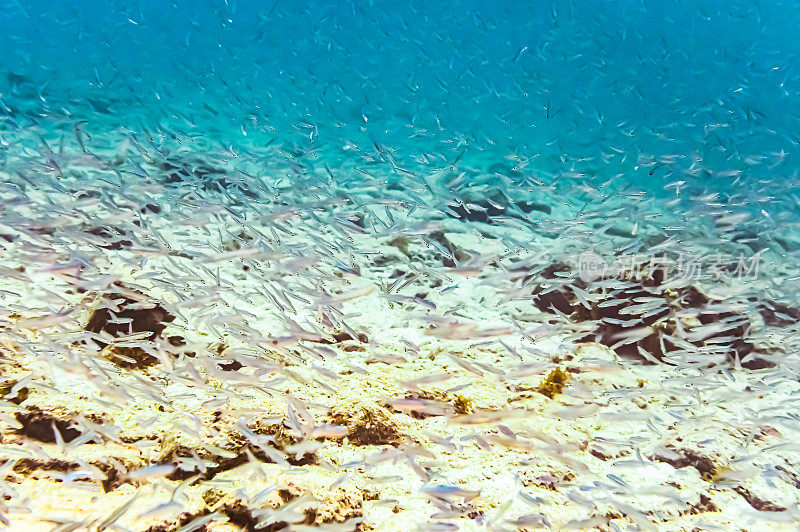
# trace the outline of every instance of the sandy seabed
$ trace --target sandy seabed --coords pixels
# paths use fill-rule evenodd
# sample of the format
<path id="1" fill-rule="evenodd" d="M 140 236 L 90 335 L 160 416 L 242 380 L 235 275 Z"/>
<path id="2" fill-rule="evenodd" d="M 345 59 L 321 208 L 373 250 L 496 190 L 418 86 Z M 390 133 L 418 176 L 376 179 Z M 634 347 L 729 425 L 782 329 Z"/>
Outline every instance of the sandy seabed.
<path id="1" fill-rule="evenodd" d="M 0 515 L 11 530 L 275 530 L 320 527 L 339 530 L 564 529 L 636 530 L 797 529 L 798 447 L 797 311 L 784 288 L 792 275 L 791 253 L 766 251 L 758 278 L 683 279 L 670 268 L 662 278 L 644 266 L 643 278 L 617 277 L 582 282 L 576 269 L 581 251 L 678 252 L 706 258 L 722 249 L 735 258 L 745 247 L 712 212 L 709 226 L 685 225 L 678 240 L 664 231 L 689 215 L 650 200 L 632 203 L 623 195 L 604 194 L 595 203 L 583 183 L 566 190 L 534 185 L 506 197 L 505 214 L 488 215 L 483 201 L 503 178 L 474 168 L 476 186 L 462 193 L 460 205 L 447 196 L 448 171 L 433 172 L 418 185 L 386 189 L 374 183 L 331 183 L 320 166 L 286 180 L 291 168 L 222 156 L 200 158 L 195 151 L 125 147 L 132 156 L 115 161 L 119 148 L 91 157 L 67 149 L 50 168 L 30 149 L 6 164 L 36 177 L 34 181 L 9 171 L 2 181 L 0 358 Z M 132 157 L 150 177 L 125 175 Z"/>

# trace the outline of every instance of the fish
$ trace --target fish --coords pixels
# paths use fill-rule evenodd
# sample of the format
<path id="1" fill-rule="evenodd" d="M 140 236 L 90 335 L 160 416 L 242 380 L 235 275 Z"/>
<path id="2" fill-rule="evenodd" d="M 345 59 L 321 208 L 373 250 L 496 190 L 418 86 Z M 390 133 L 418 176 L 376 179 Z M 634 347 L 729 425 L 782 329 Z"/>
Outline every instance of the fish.
<path id="1" fill-rule="evenodd" d="M 433 497 L 442 498 L 458 497 L 463 499 L 466 503 L 478 497 L 480 494 L 480 490 L 468 490 L 457 486 L 438 484 L 431 485 L 421 486 L 420 491 Z"/>
<path id="2" fill-rule="evenodd" d="M 793 11 L 785 6 L 734 2 L 721 5 L 635 3 L 624 18 L 574 4 L 444 7 L 350 3 L 341 10 L 277 2 L 258 6 L 226 1 L 186 14 L 123 6 L 98 35 L 89 10 L 60 14 L 47 6 L 12 6 L 3 36 L 11 69 L 0 80 L 0 425 L 5 501 L 0 517 L 8 527 L 201 529 L 227 521 L 255 527 L 375 528 L 381 511 L 426 530 L 469 528 L 680 528 L 675 512 L 695 505 L 665 482 L 673 467 L 691 450 L 712 460 L 723 454 L 733 468 L 717 472 L 714 504 L 752 528 L 800 521 L 794 510 L 758 512 L 735 489 L 744 481 L 755 495 L 776 505 L 795 490 L 791 430 L 800 417 L 793 395 L 800 335 L 796 274 L 798 193 L 794 48 L 788 36 Z M 48 514 L 31 489 L 56 502 L 88 497 L 67 519 Z M 538 392 L 543 378 L 557 366 L 571 376 L 569 386 L 551 398 Z M 612 263 L 598 279 L 582 279 L 579 258 L 590 251 Z M 543 310 L 534 300 L 561 296 L 567 303 Z M 175 319 L 151 323 L 155 302 Z M 104 326 L 86 330 L 91 316 L 108 311 Z M 79 69 L 61 60 L 66 49 L 83 58 Z M 713 513 L 693 519 L 700 528 L 718 526 Z M 526 491 L 532 483 L 547 486 L 547 497 Z M 322 492 L 311 476 L 325 475 Z M 456 465 L 481 463 L 475 472 Z"/>
<path id="3" fill-rule="evenodd" d="M 137 470 L 129 471 L 123 475 L 125 479 L 134 481 L 154 478 L 158 478 L 167 476 L 175 471 L 176 467 L 174 464 L 162 464 L 145 467 Z"/>

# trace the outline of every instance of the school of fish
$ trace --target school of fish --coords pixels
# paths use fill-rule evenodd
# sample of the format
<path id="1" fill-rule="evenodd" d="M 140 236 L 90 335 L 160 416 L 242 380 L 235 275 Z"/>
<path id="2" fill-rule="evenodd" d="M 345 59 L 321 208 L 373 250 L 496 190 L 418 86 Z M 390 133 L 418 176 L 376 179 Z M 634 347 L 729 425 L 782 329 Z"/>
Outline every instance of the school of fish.
<path id="1" fill-rule="evenodd" d="M 796 530 L 800 525 L 800 191 L 797 57 L 780 35 L 800 13 L 794 5 L 670 1 L 670 16 L 651 1 L 622 2 L 614 15 L 607 3 L 549 2 L 500 2 L 491 10 L 472 3 L 387 5 L 377 1 L 325 5 L 220 1 L 188 9 L 178 3 L 112 2 L 112 8 L 9 2 L 0 22 L 10 57 L 0 76 L 0 523 L 7 530 L 99 531 L 458 530 Z M 693 56 L 690 47 L 699 33 L 711 40 Z"/>

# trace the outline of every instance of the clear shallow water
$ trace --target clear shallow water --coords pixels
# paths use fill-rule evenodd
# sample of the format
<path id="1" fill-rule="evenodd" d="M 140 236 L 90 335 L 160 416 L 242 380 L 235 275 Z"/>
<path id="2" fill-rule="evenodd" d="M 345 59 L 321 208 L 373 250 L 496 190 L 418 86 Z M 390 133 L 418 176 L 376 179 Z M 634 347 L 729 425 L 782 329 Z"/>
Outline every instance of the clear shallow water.
<path id="1" fill-rule="evenodd" d="M 25 123 L 26 111 L 42 122 L 61 116 L 120 125 L 134 130 L 157 123 L 232 146 L 276 142 L 308 148 L 338 150 L 349 141 L 367 150 L 373 142 L 392 148 L 395 162 L 410 169 L 423 170 L 458 163 L 483 169 L 502 161 L 548 182 L 563 172 L 601 182 L 611 179 L 658 191 L 669 182 L 686 180 L 703 188 L 725 191 L 735 175 L 751 181 L 793 176 L 800 130 L 799 75 L 794 29 L 800 25 L 800 8 L 790 2 L 463 2 L 277 2 L 8 2 L 0 17 L 3 76 L 0 93 L 14 121 Z"/>
<path id="2" fill-rule="evenodd" d="M 792 3 L 653 2 L 363 2 L 302 4 L 295 2 L 18 2 L 0 8 L 0 438 L 4 452 L 40 459 L 0 463 L 15 484 L 8 514 L 19 530 L 38 520 L 135 530 L 175 530 L 190 520 L 218 518 L 252 529 L 298 523 L 393 530 L 514 529 L 525 527 L 632 529 L 738 527 L 800 523 L 797 507 L 797 433 L 800 227 L 797 164 L 800 138 L 796 38 L 800 9 Z M 654 254 L 677 262 L 658 272 L 647 262 Z"/>

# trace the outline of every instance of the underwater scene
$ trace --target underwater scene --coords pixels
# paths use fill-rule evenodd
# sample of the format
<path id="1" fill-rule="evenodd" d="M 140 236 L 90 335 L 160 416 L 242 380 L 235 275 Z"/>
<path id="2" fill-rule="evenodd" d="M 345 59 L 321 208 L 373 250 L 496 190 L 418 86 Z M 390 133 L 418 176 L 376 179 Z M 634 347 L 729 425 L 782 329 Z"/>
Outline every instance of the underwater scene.
<path id="1" fill-rule="evenodd" d="M 177 0 L 0 0 L 0 529 L 12 531 L 476 531 L 587 530 L 611 531 L 799 530 L 800 514 L 800 4 L 781 0 L 494 0 L 408 1 Z"/>

